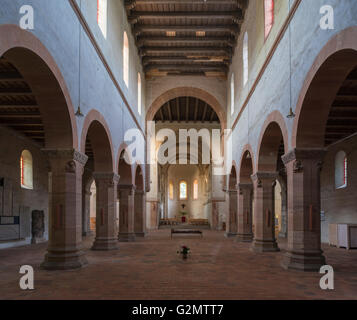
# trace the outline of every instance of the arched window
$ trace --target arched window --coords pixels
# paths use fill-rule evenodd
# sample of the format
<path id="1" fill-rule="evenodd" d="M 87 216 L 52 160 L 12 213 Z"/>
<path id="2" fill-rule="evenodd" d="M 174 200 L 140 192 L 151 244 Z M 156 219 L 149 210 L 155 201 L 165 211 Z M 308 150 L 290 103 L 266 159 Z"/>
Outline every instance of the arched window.
<path id="1" fill-rule="evenodd" d="M 196 180 L 198 179 L 194 180 L 193 185 L 193 199 L 196 200 L 198 199 L 198 180 Z"/>
<path id="2" fill-rule="evenodd" d="M 235 114 L 234 113 L 235 101 L 235 87 L 234 78 L 234 74 L 232 74 L 231 79 L 230 93 L 231 99 L 231 115 Z"/>
<path id="3" fill-rule="evenodd" d="M 249 58 L 248 53 L 249 55 L 248 46 L 248 33 L 246 32 L 244 36 L 243 45 L 243 78 L 244 86 L 247 84 L 249 75 Z"/>
<path id="4" fill-rule="evenodd" d="M 33 189 L 33 162 L 31 153 L 27 150 L 24 150 L 21 155 L 20 160 L 20 171 L 21 187 L 25 189 Z"/>
<path id="5" fill-rule="evenodd" d="M 107 35 L 107 0 L 97 0 L 97 22 L 99 27 L 102 32 L 103 35 L 106 39 Z"/>
<path id="6" fill-rule="evenodd" d="M 129 43 L 128 39 L 127 34 L 128 33 L 124 32 L 123 45 L 123 78 L 125 83 L 128 88 L 129 86 Z"/>
<path id="7" fill-rule="evenodd" d="M 141 76 L 139 72 L 138 75 L 138 111 L 141 116 L 142 108 L 142 91 Z"/>
<path id="8" fill-rule="evenodd" d="M 336 189 L 342 189 L 347 187 L 348 180 L 348 162 L 346 154 L 344 151 L 341 151 L 336 154 L 335 163 L 335 183 Z"/>
<path id="9" fill-rule="evenodd" d="M 274 0 L 264 0 L 264 10 L 265 28 L 265 39 L 267 39 L 268 35 L 269 35 L 274 23 Z"/>
<path id="10" fill-rule="evenodd" d="M 179 185 L 180 196 L 180 200 L 186 200 L 187 198 L 187 185 L 186 181 L 181 181 Z"/>
<path id="11" fill-rule="evenodd" d="M 174 189 L 173 184 L 171 181 L 169 184 L 169 199 L 172 200 L 174 199 Z"/>

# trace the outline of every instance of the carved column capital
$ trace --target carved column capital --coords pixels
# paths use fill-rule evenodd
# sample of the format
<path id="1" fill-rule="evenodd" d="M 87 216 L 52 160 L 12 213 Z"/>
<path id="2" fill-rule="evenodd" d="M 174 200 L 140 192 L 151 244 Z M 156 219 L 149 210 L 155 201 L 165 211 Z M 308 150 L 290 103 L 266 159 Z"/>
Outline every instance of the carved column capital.
<path id="1" fill-rule="evenodd" d="M 288 152 L 288 153 L 283 156 L 282 155 L 282 160 L 285 166 L 290 163 L 294 161 L 293 168 L 294 173 L 296 173 L 303 172 L 304 166 L 304 161 L 316 161 L 319 168 L 321 168 L 323 163 L 322 161 L 327 152 L 326 149 L 293 149 Z"/>
<path id="2" fill-rule="evenodd" d="M 111 186 L 112 185 L 118 184 L 120 177 L 120 176 L 112 172 L 94 172 L 93 175 L 93 177 L 96 182 L 96 183 L 103 182 L 104 182 Z"/>
<path id="3" fill-rule="evenodd" d="M 254 173 L 251 177 L 253 183 L 256 183 L 258 188 L 261 188 L 263 183 L 263 182 L 267 181 L 272 183 L 277 179 L 279 175 L 278 172 L 260 172 L 262 171 Z"/>
<path id="4" fill-rule="evenodd" d="M 282 160 L 285 165 L 293 161 L 298 161 L 311 160 L 313 159 L 318 161 L 322 161 L 328 150 L 324 149 L 293 149 L 289 151 L 289 152 L 282 156 Z"/>

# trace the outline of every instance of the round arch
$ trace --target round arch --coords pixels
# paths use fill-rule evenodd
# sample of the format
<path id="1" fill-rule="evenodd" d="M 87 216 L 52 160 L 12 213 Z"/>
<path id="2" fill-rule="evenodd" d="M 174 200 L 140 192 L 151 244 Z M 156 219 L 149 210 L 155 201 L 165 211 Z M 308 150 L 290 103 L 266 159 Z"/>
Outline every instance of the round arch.
<path id="1" fill-rule="evenodd" d="M 226 113 L 223 108 L 215 97 L 206 91 L 198 88 L 188 87 L 179 87 L 167 91 L 158 97 L 151 105 L 147 113 L 146 117 L 146 121 L 153 121 L 154 117 L 157 112 L 164 104 L 173 99 L 183 96 L 189 96 L 200 99 L 210 105 L 217 114 L 221 124 L 221 127 L 223 130 L 226 129 Z"/>
<path id="2" fill-rule="evenodd" d="M 119 184 L 135 185 L 135 178 L 136 168 L 136 164 L 132 164 L 131 165 L 132 161 L 130 154 L 127 152 L 128 146 L 124 141 L 120 146 L 118 150 L 117 159 L 116 161 L 118 173 L 120 177 Z M 125 153 L 128 158 L 129 158 L 129 162 L 130 164 L 127 163 L 124 158 Z"/>
<path id="3" fill-rule="evenodd" d="M 292 132 L 292 148 L 319 148 L 324 147 L 324 141 L 325 127 L 328 117 L 331 104 L 343 82 L 349 73 L 357 64 L 357 27 L 355 26 L 346 29 L 337 34 L 325 45 L 316 58 L 305 79 L 298 100 L 295 113 L 296 115 Z M 316 96 L 320 98 L 316 102 Z"/>
<path id="4" fill-rule="evenodd" d="M 255 163 L 253 150 L 250 144 L 248 144 L 243 147 L 243 149 L 240 161 L 239 179 L 239 183 L 251 183 L 251 176 L 255 171 Z"/>
<path id="5" fill-rule="evenodd" d="M 277 160 L 279 148 L 282 139 L 283 141 L 285 153 L 289 150 L 288 133 L 284 118 L 279 111 L 274 111 L 268 116 L 263 125 L 259 139 L 258 150 L 255 167 L 257 171 L 276 171 Z"/>
<path id="6" fill-rule="evenodd" d="M 113 149 L 112 141 L 109 128 L 103 116 L 99 112 L 95 110 L 91 110 L 86 117 L 84 123 L 81 136 L 81 152 L 85 153 L 86 140 L 89 138 L 93 149 L 94 157 L 94 170 L 98 172 L 114 172 Z"/>
<path id="7" fill-rule="evenodd" d="M 135 175 L 135 184 L 136 190 L 144 191 L 144 173 L 143 168 L 138 162 L 135 166 L 135 171 L 134 169 Z"/>
<path id="8" fill-rule="evenodd" d="M 3 56 L 17 68 L 28 84 L 36 98 L 37 103 L 39 107 L 45 128 L 46 148 L 71 148 L 78 149 L 78 139 L 77 126 L 73 106 L 67 86 L 60 70 L 52 56 L 39 39 L 30 32 L 26 31 L 15 25 L 2 25 L 0 28 L 0 38 L 2 39 L 0 49 L 0 56 Z"/>

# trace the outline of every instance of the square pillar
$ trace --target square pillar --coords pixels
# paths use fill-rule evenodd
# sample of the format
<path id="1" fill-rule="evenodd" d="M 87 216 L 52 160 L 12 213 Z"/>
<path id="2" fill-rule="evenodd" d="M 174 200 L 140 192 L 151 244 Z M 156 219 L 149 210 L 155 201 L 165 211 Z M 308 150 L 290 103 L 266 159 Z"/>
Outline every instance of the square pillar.
<path id="1" fill-rule="evenodd" d="M 134 215 L 135 187 L 134 185 L 119 185 L 118 190 L 120 207 L 119 212 L 119 229 L 118 240 L 122 242 L 128 242 L 135 241 L 134 221 L 135 221 Z"/>
<path id="2" fill-rule="evenodd" d="M 275 172 L 256 172 L 252 177 L 254 188 L 254 218 L 255 231 L 254 238 L 251 250 L 255 252 L 274 252 L 279 251 L 275 236 L 275 224 L 274 203 L 274 199 L 273 195 L 275 182 L 279 174 Z"/>
<path id="3" fill-rule="evenodd" d="M 237 234 L 237 191 L 236 189 L 232 189 L 227 191 L 228 199 L 228 211 L 226 217 L 226 231 L 225 236 L 228 238 L 235 237 Z"/>
<path id="4" fill-rule="evenodd" d="M 239 190 L 238 199 L 238 214 L 237 233 L 236 242 L 252 242 L 253 238 L 252 225 L 252 200 L 253 184 L 246 184 L 240 183 L 238 186 Z"/>
<path id="5" fill-rule="evenodd" d="M 63 270 L 80 268 L 88 263 L 82 250 L 82 177 L 84 166 L 88 158 L 87 156 L 73 149 L 46 149 L 42 151 L 47 155 L 49 162 L 52 176 L 51 195 L 49 223 L 49 240 L 47 253 L 41 267 L 48 270 Z"/>
<path id="6" fill-rule="evenodd" d="M 97 190 L 96 193 L 96 236 L 91 250 L 100 250 L 105 251 L 118 249 L 117 239 L 116 214 L 117 186 L 119 180 L 119 176 L 113 172 L 105 173 L 99 173 L 97 172 L 92 174 L 95 181 Z"/>
<path id="7" fill-rule="evenodd" d="M 134 226 L 135 236 L 138 237 L 145 237 L 146 233 L 146 199 L 144 191 L 136 190 L 135 192 L 134 217 Z"/>
<path id="8" fill-rule="evenodd" d="M 321 209 L 320 186 L 320 172 L 323 158 L 326 154 L 326 150 L 312 149 L 294 149 L 282 157 L 284 163 L 287 169 L 288 189 L 288 244 L 287 251 L 282 262 L 282 266 L 286 269 L 292 269 L 304 271 L 318 271 L 322 265 L 326 264 L 325 258 L 321 249 L 321 220 L 320 215 Z"/>

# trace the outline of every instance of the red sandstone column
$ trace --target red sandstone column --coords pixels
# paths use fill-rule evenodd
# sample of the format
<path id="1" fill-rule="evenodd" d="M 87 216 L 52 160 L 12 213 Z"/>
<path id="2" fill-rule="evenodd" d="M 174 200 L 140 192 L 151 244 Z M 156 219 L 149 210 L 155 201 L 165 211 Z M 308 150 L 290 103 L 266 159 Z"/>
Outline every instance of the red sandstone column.
<path id="1" fill-rule="evenodd" d="M 273 209 L 274 207 L 273 198 L 274 184 L 279 174 L 271 172 L 258 172 L 252 176 L 254 187 L 254 194 L 255 198 L 254 205 L 254 220 L 255 230 L 254 239 L 251 250 L 255 252 L 272 252 L 279 251 L 275 236 L 275 217 Z"/>
<path id="2" fill-rule="evenodd" d="M 326 152 L 325 150 L 308 150 L 294 149 L 282 157 L 287 169 L 288 181 L 288 244 L 287 251 L 282 262 L 283 267 L 287 269 L 295 269 L 305 271 L 318 271 L 322 265 L 326 264 L 321 248 L 320 211 L 321 202 L 320 195 L 320 171 L 323 158 Z"/>
<path id="3" fill-rule="evenodd" d="M 237 190 L 235 189 L 233 190 L 229 190 L 227 191 L 228 197 L 228 202 L 229 206 L 227 214 L 226 223 L 226 231 L 225 236 L 229 238 L 230 237 L 235 237 L 237 234 Z"/>
<path id="4" fill-rule="evenodd" d="M 95 180 L 97 190 L 96 193 L 96 236 L 91 250 L 101 250 L 105 251 L 118 249 L 117 239 L 116 234 L 117 234 L 116 221 L 116 209 L 117 189 L 117 185 L 120 177 L 114 173 L 111 172 L 107 173 L 94 173 L 93 177 Z"/>
<path id="5" fill-rule="evenodd" d="M 146 202 L 145 195 L 144 191 L 136 190 L 135 193 L 135 205 L 134 203 L 135 216 L 134 214 L 135 219 L 134 226 L 135 236 L 140 237 L 145 237 L 146 231 Z"/>
<path id="6" fill-rule="evenodd" d="M 119 216 L 119 232 L 118 237 L 119 241 L 124 242 L 128 242 L 135 241 L 134 224 L 134 211 L 135 189 L 135 185 L 119 185 L 118 187 L 120 203 Z"/>
<path id="7" fill-rule="evenodd" d="M 253 240 L 252 223 L 251 197 L 253 188 L 253 184 L 245 184 L 241 183 L 237 186 L 239 187 L 238 202 L 238 214 L 237 233 L 236 242 L 250 242 Z"/>
<path id="8" fill-rule="evenodd" d="M 82 207 L 83 205 L 82 212 L 82 235 L 84 236 L 88 236 L 90 233 L 90 199 L 91 193 L 89 190 L 83 189 L 82 190 L 83 194 L 82 195 Z"/>
<path id="9" fill-rule="evenodd" d="M 44 151 L 48 156 L 52 178 L 52 184 L 51 207 L 49 221 L 49 240 L 47 253 L 41 267 L 48 270 L 62 270 L 79 268 L 86 264 L 87 261 L 82 250 L 82 179 L 83 169 L 88 157 L 72 149 L 54 150 L 45 149 Z"/>

